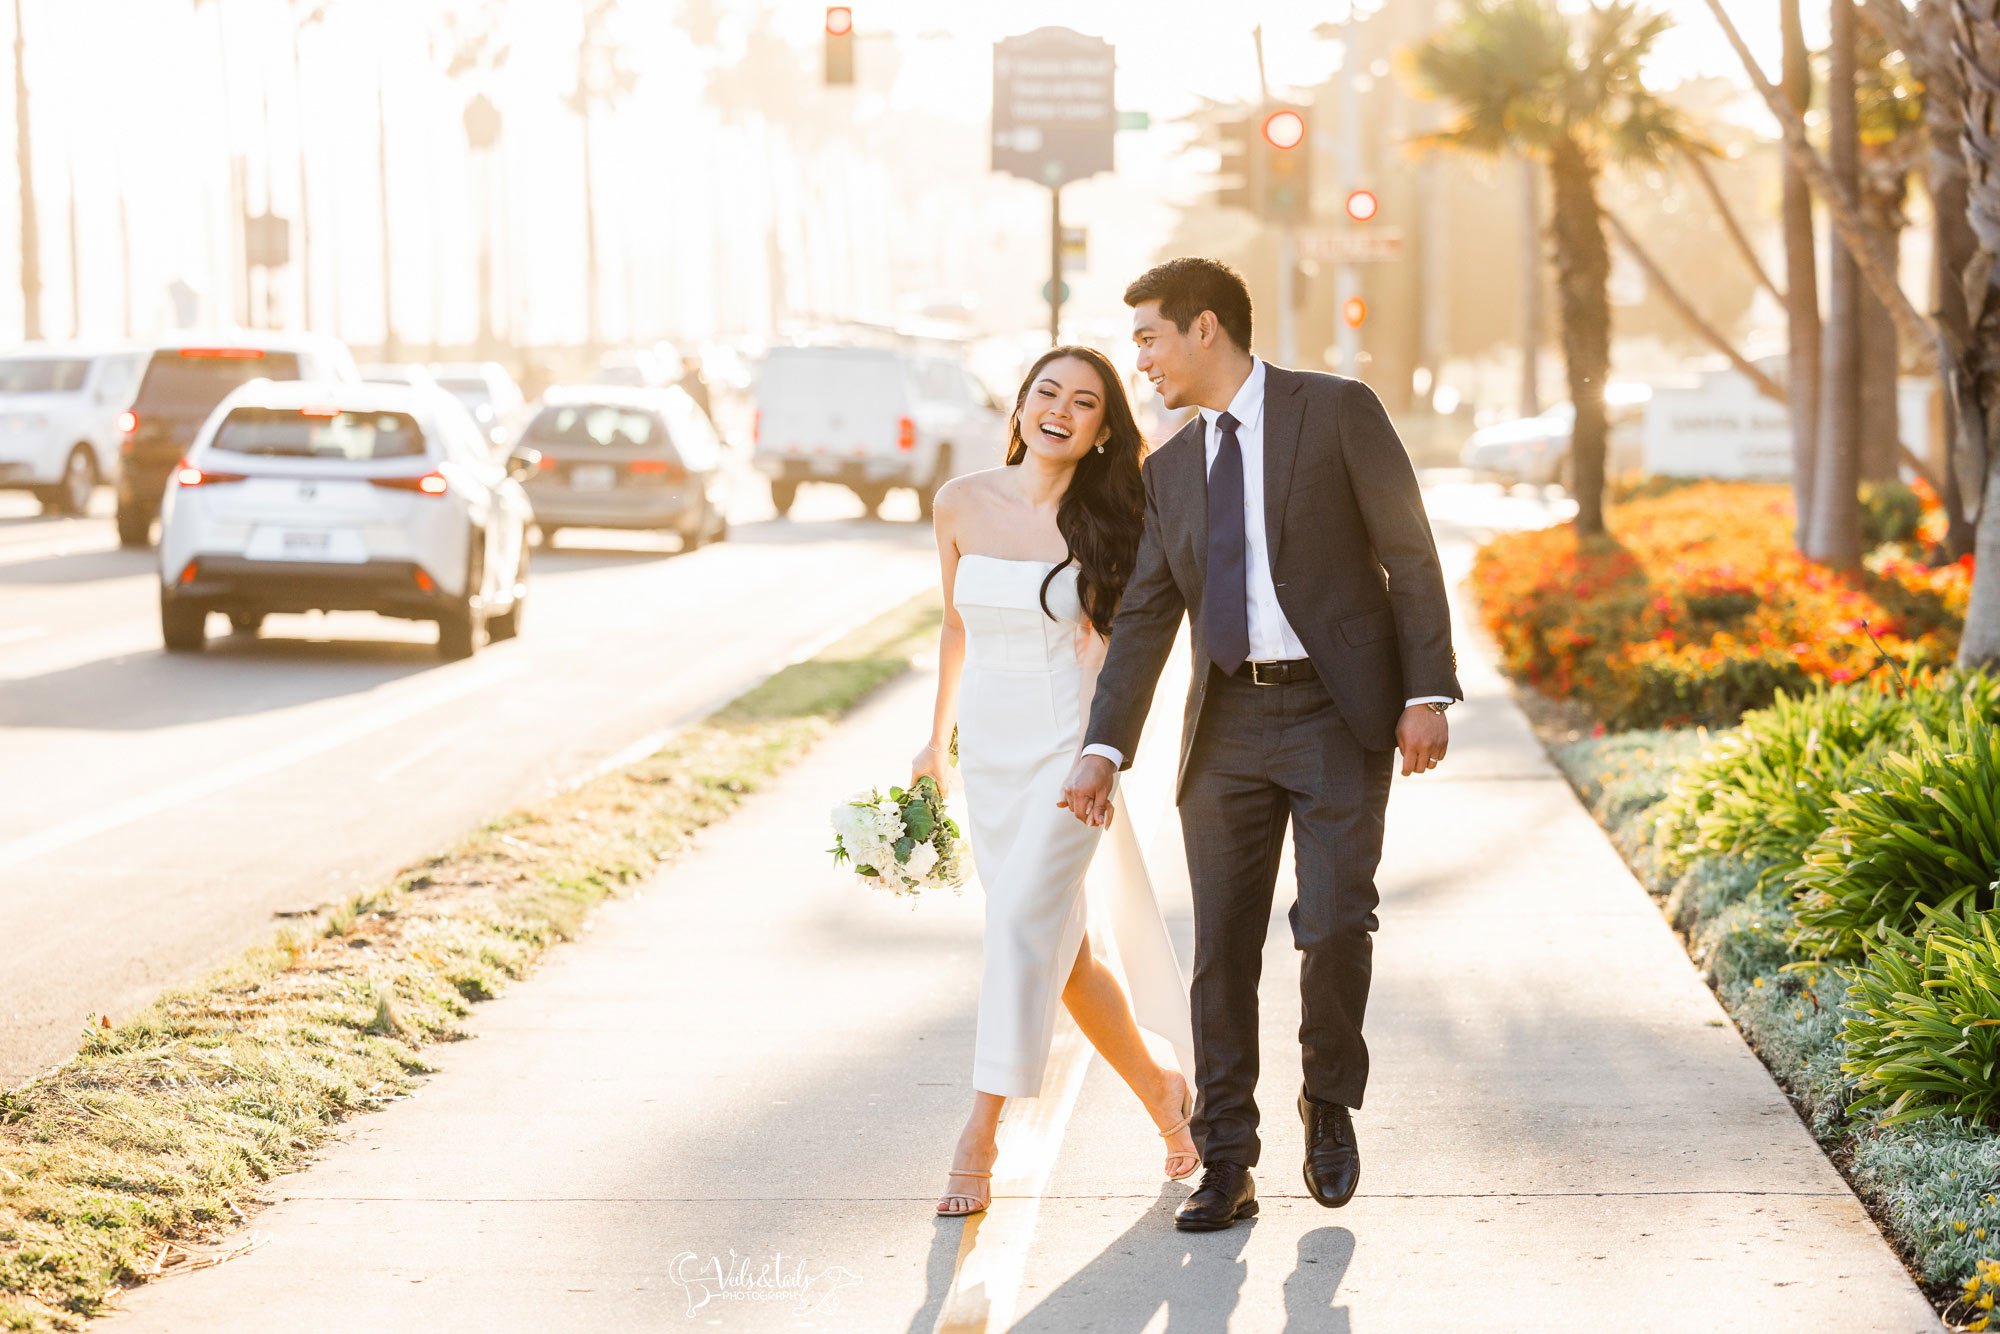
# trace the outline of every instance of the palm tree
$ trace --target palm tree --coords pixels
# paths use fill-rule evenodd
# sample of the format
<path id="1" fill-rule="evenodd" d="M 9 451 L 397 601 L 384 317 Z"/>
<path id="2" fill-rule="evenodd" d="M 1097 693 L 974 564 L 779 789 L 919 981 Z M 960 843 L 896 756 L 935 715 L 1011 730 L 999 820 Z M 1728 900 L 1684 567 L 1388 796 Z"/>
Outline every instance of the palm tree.
<path id="1" fill-rule="evenodd" d="M 15 113 L 20 214 L 20 277 L 24 306 L 24 337 L 32 341 L 41 338 L 41 287 L 38 213 L 35 199 L 25 57 L 25 39 L 21 0 L 14 0 L 14 33 Z"/>
<path id="2" fill-rule="evenodd" d="M 1829 257 L 1829 302 L 1822 345 L 1821 390 L 1814 482 L 1802 528 L 1801 552 L 1810 559 L 1840 568 L 1858 566 L 1862 551 L 1858 492 L 1860 457 L 1862 279 L 1854 257 L 1860 247 L 1837 247 Z M 1859 143 L 1856 65 L 1857 52 L 1856 15 L 1853 0 L 1830 0 L 1831 27 L 1826 92 L 1828 111 L 1828 163 L 1834 191 L 1852 204 L 1859 194 Z"/>
<path id="3" fill-rule="evenodd" d="M 1641 67 L 1670 20 L 1630 0 L 1607 0 L 1572 20 L 1552 0 L 1467 0 L 1458 20 L 1414 51 L 1414 73 L 1428 93 L 1452 103 L 1457 122 L 1421 141 L 1425 145 L 1491 156 L 1520 151 L 1545 165 L 1554 197 L 1550 231 L 1558 280 L 1560 323 L 1574 414 L 1571 460 L 1580 534 L 1602 534 L 1606 425 L 1603 391 L 1610 364 L 1611 316 L 1608 288 L 1610 257 L 1599 190 L 1602 174 L 1611 164 L 1656 164 L 1700 141 L 1678 111 L 1644 87 Z"/>
<path id="4" fill-rule="evenodd" d="M 1802 537 L 1806 518 L 1810 512 L 1816 451 L 1822 326 L 1819 308 L 1816 237 L 1811 186 L 1795 155 L 1786 155 L 1783 168 L 1782 218 L 1786 260 L 1786 303 L 1788 322 L 1787 372 L 1792 436 L 1794 509 L 1797 526 L 1795 541 Z M 1782 96 L 1786 105 L 1802 118 L 1811 104 L 1812 74 L 1810 54 L 1803 33 L 1800 0 L 1781 0 L 1782 58 Z"/>
<path id="5" fill-rule="evenodd" d="M 598 349 L 602 340 L 599 282 L 599 266 L 592 144 L 593 121 L 598 108 L 615 106 L 636 84 L 636 73 L 626 66 L 611 31 L 618 0 L 584 0 L 582 32 L 578 47 L 576 83 L 564 101 L 579 117 L 582 136 L 581 155 L 585 261 L 586 335 L 588 347 Z"/>

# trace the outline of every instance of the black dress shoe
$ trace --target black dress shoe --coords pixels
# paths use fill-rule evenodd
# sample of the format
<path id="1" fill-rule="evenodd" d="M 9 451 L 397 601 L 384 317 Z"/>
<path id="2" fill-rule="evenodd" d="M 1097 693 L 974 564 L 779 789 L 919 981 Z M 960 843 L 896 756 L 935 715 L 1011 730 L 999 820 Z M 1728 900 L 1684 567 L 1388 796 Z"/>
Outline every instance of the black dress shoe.
<path id="1" fill-rule="evenodd" d="M 1256 1215 L 1259 1209 L 1249 1169 L 1241 1164 L 1224 1161 L 1206 1164 L 1200 1186 L 1175 1211 L 1175 1226 L 1181 1230 L 1204 1231 L 1226 1229 L 1239 1219 Z"/>
<path id="2" fill-rule="evenodd" d="M 1360 1169 L 1358 1147 L 1349 1109 L 1343 1105 L 1313 1101 L 1302 1088 L 1298 1104 L 1305 1131 L 1306 1148 L 1304 1178 L 1309 1191 L 1318 1203 L 1328 1208 L 1338 1208 L 1349 1202 L 1356 1190 Z"/>

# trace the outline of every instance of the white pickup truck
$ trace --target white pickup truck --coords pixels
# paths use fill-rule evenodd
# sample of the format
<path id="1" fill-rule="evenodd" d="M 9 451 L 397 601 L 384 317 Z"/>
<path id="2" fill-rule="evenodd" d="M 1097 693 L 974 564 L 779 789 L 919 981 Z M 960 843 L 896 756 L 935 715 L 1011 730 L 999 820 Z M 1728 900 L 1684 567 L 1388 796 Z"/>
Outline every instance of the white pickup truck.
<path id="1" fill-rule="evenodd" d="M 804 346 L 774 348 L 763 361 L 756 383 L 757 427 L 752 461 L 770 479 L 773 501 L 780 515 L 788 513 L 801 483 L 816 481 L 847 486 L 874 515 L 893 487 L 913 487 L 926 519 L 938 488 L 951 477 L 1003 463 L 1007 438 L 1006 413 L 977 379 L 952 357 L 895 348 Z"/>

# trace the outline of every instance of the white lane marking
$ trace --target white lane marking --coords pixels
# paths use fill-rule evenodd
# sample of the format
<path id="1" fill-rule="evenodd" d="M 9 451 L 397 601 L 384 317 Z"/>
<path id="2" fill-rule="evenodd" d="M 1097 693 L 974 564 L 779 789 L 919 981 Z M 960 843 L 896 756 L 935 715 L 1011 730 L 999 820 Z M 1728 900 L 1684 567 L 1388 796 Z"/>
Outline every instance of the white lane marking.
<path id="1" fill-rule="evenodd" d="M 387 782 L 420 761 L 434 754 L 472 729 L 479 720 L 473 720 L 448 728 L 428 743 L 409 752 L 377 772 L 373 780 L 378 783 Z"/>
<path id="2" fill-rule="evenodd" d="M 0 646 L 42 637 L 48 634 L 48 626 L 29 626 L 10 629 L 0 629 Z"/>
<path id="3" fill-rule="evenodd" d="M 84 540 L 72 538 L 46 542 L 0 543 L 0 566 L 12 565 L 81 555 L 110 553 L 120 549 L 116 541 L 99 538 Z"/>
<path id="4" fill-rule="evenodd" d="M 1031 1100 L 1011 1100 L 1003 1115 L 991 1203 L 986 1211 L 966 1218 L 955 1265 L 953 1281 L 934 1326 L 935 1334 L 985 1334 L 1012 1326 L 1025 1264 L 1039 1216 L 1039 1205 L 1094 1052 L 1078 1030 L 1066 1018 L 1055 1035 L 1042 1096 Z"/>
<path id="5" fill-rule="evenodd" d="M 480 691 L 526 669 L 522 661 L 494 662 L 479 662 L 433 689 L 416 691 L 360 718 L 343 721 L 323 731 L 186 782 L 122 802 L 96 813 L 74 819 L 0 846 L 0 867 L 13 866 L 142 819 L 168 811 L 306 760 L 458 698 Z"/>

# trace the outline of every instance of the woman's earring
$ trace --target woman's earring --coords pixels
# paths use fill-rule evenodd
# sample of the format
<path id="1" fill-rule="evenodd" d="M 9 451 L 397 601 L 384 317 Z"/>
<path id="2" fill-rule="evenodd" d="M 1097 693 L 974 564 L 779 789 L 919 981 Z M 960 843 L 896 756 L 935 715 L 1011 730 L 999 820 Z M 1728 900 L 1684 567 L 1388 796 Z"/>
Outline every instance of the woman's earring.
<path id="1" fill-rule="evenodd" d="M 1096 452 L 1101 455 L 1105 452 L 1103 444 L 1099 443 L 1095 447 Z"/>

